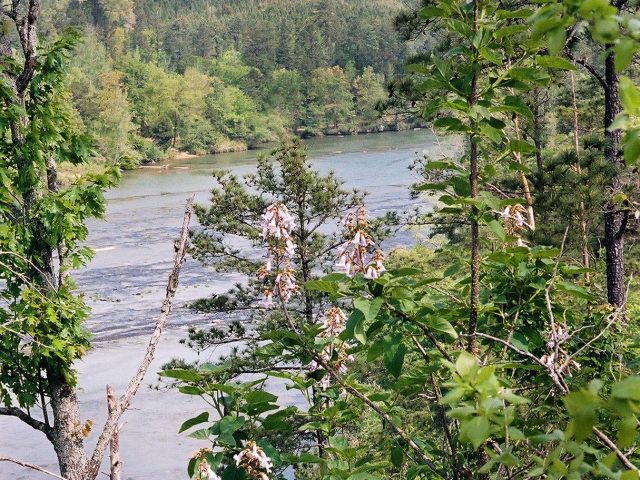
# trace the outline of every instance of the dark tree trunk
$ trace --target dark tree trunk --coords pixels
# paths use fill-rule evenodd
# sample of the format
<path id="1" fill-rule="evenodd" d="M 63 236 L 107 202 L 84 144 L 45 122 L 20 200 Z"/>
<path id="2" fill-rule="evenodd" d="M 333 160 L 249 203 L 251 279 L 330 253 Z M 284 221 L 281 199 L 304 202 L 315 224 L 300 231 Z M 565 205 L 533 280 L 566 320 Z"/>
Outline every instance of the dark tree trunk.
<path id="1" fill-rule="evenodd" d="M 619 94 L 619 77 L 615 69 L 615 55 L 610 52 L 605 61 L 605 79 L 607 87 L 605 91 L 605 111 L 604 122 L 606 143 L 604 152 L 605 158 L 611 165 L 613 172 L 609 186 L 609 200 L 606 206 L 604 215 L 607 280 L 607 291 L 609 303 L 618 308 L 624 307 L 626 300 L 624 255 L 624 231 L 626 227 L 626 214 L 612 200 L 613 196 L 622 189 L 622 170 L 624 166 L 621 154 L 621 130 L 609 130 L 616 116 L 621 110 Z"/>

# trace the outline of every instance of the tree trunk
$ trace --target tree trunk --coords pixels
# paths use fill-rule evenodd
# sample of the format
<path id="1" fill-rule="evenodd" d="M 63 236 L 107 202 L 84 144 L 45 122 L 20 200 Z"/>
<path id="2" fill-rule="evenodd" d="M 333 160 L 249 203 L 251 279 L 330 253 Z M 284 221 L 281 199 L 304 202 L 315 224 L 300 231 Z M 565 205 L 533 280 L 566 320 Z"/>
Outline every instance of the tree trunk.
<path id="1" fill-rule="evenodd" d="M 480 247 L 479 234 L 478 209 L 474 204 L 471 209 L 471 276 L 470 297 L 469 301 L 470 308 L 468 330 L 469 338 L 467 348 L 475 357 L 478 353 L 476 334 L 478 318 L 479 294 Z M 478 196 L 478 147 L 475 141 L 475 134 L 469 135 L 470 171 L 469 177 L 471 194 L 471 198 L 476 199 Z M 477 72 L 474 71 L 471 86 L 471 91 L 468 100 L 469 107 L 473 107 L 477 101 Z M 478 11 L 477 2 L 473 1 L 474 17 L 474 32 L 478 29 L 477 23 Z"/>
<path id="2" fill-rule="evenodd" d="M 579 129 L 577 101 L 575 82 L 575 76 L 573 72 L 570 72 L 570 82 L 572 98 L 573 128 L 573 134 L 574 148 L 576 159 L 576 172 L 581 178 L 582 170 L 580 160 Z M 585 268 L 589 268 L 590 264 L 588 233 L 588 220 L 587 220 L 585 204 L 582 199 L 580 202 L 580 217 L 581 239 L 581 251 L 582 263 Z M 585 275 L 586 282 L 591 281 L 588 271 Z"/>
<path id="3" fill-rule="evenodd" d="M 535 145 L 535 154 L 537 169 L 537 187 L 541 194 L 544 192 L 544 170 L 542 154 L 542 118 L 543 116 L 540 111 L 540 103 L 536 97 L 533 102 L 532 106 L 533 120 L 533 141 Z"/>
<path id="4" fill-rule="evenodd" d="M 606 143 L 604 152 L 605 158 L 611 165 L 614 172 L 610 180 L 609 189 L 609 200 L 606 206 L 604 215 L 607 280 L 607 293 L 609 303 L 617 308 L 623 308 L 626 300 L 624 252 L 624 231 L 626 227 L 626 214 L 613 201 L 613 196 L 622 190 L 622 177 L 623 161 L 621 155 L 621 130 L 610 131 L 609 128 L 617 115 L 621 110 L 619 94 L 619 77 L 615 69 L 615 54 L 610 52 L 605 61 L 605 79 L 607 86 L 605 90 L 605 111 L 604 122 Z M 607 49 L 612 46 L 608 44 Z"/>
<path id="5" fill-rule="evenodd" d="M 86 458 L 83 441 L 82 424 L 80 418 L 79 407 L 76 393 L 74 388 L 68 384 L 61 372 L 49 370 L 48 374 L 50 386 L 50 397 L 54 420 L 53 430 L 50 434 L 50 439 L 58 459 L 61 475 L 69 480 L 87 480 L 84 473 Z"/>

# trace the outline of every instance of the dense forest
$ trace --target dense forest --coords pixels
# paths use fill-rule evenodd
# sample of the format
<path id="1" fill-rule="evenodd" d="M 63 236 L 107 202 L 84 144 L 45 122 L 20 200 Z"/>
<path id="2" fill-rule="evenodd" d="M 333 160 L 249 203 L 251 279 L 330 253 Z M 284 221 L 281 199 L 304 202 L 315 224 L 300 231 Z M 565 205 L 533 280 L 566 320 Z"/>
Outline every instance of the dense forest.
<path id="1" fill-rule="evenodd" d="M 386 97 L 384 84 L 400 72 L 407 48 L 393 29 L 393 18 L 402 3 L 397 1 L 333 0 L 301 3 L 291 0 L 266 1 L 224 1 L 47 0 L 43 6 L 43 27 L 48 38 L 54 38 L 69 28 L 81 29 L 83 38 L 73 55 L 68 87 L 75 108 L 78 126 L 95 138 L 96 160 L 129 166 L 162 158 L 169 149 L 199 154 L 247 148 L 276 138 L 286 132 L 296 132 L 299 136 L 374 131 L 402 127 L 395 116 L 382 119 L 375 106 Z"/>

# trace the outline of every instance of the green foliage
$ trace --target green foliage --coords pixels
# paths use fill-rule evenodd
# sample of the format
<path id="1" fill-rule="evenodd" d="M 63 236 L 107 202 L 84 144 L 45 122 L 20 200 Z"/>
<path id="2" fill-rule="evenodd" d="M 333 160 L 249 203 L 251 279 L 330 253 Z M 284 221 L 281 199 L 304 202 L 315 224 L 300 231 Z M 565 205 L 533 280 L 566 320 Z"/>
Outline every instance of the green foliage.
<path id="1" fill-rule="evenodd" d="M 280 0 L 265 5 L 256 1 L 231 2 L 226 0 L 187 2 L 104 0 L 77 2 L 49 0 L 43 12 L 51 37 L 69 25 L 86 30 L 82 43 L 78 46 L 68 81 L 77 115 L 76 121 L 95 139 L 95 161 L 131 167 L 141 162 L 152 162 L 163 157 L 148 144 L 151 139 L 161 150 L 175 149 L 200 154 L 250 147 L 279 138 L 284 131 L 316 134 L 392 128 L 395 123 L 378 119 L 375 105 L 383 96 L 384 73 L 399 71 L 405 47 L 392 32 L 392 17 L 400 2 L 379 0 L 375 2 L 295 2 Z M 380 5 L 385 6 L 384 15 L 380 15 Z M 353 75 L 344 75 L 351 68 Z"/>
<path id="2" fill-rule="evenodd" d="M 254 357 L 267 364 L 265 376 L 283 381 L 309 403 L 306 409 L 288 411 L 286 422 L 266 421 L 280 400 L 252 387 L 238 395 L 233 363 L 217 366 L 214 386 L 198 369 L 199 378 L 177 377 L 184 392 L 227 398 L 240 414 L 222 412 L 220 420 L 232 425 L 229 437 L 217 422 L 205 429 L 206 436 L 220 456 L 205 462 L 229 478 L 252 474 L 231 458 L 247 447 L 242 441 L 267 440 L 263 448 L 278 466 L 276 477 L 288 466 L 300 467 L 300 478 L 328 479 L 591 478 L 628 479 L 638 476 L 637 325 L 602 297 L 602 272 L 579 265 L 567 243 L 566 226 L 577 228 L 584 218 L 553 210 L 537 217 L 544 224 L 536 234 L 532 209 L 557 203 L 594 211 L 602 208 L 602 193 L 588 195 L 605 183 L 609 172 L 600 164 L 597 142 L 584 141 L 580 165 L 595 182 L 590 189 L 567 169 L 579 160 L 559 149 L 538 180 L 545 180 L 545 196 L 528 190 L 529 165 L 543 153 L 525 129 L 539 121 L 535 96 L 575 67 L 560 55 L 574 18 L 563 17 L 565 11 L 585 19 L 597 41 L 615 42 L 620 16 L 613 16 L 608 2 L 548 2 L 532 4 L 424 0 L 407 29 L 439 33 L 430 52 L 413 59 L 403 91 L 436 129 L 467 140 L 463 148 L 453 148 L 418 165 L 424 178 L 415 188 L 416 196 L 428 192 L 437 196 L 438 211 L 428 219 L 454 228 L 462 241 L 427 253 L 397 254 L 382 276 L 332 274 L 306 282 L 303 293 L 317 302 L 302 316 L 297 300 L 270 313 L 277 321 L 261 333 Z M 336 129 L 349 123 L 347 95 L 341 94 L 350 82 L 348 68 L 319 71 L 314 87 L 325 108 L 312 113 Z M 238 203 L 257 209 L 267 206 L 243 190 L 236 179 L 228 179 L 224 189 L 237 203 L 227 203 L 227 196 L 214 195 L 210 221 L 220 218 L 255 243 L 260 235 L 246 220 L 256 221 L 258 212 L 241 220 L 229 214 Z M 239 253 L 223 249 L 222 239 L 209 239 L 199 247 L 212 260 Z M 346 310 L 343 329 L 318 322 L 330 305 Z M 217 265 L 249 274 L 256 267 L 237 259 Z M 623 81 L 626 110 L 633 114 L 635 90 Z M 266 429 L 265 422 L 283 435 L 277 443 Z M 278 200 L 295 209 L 296 197 L 281 196 Z M 239 305 L 228 298 L 218 304 L 232 311 Z M 212 420 L 204 414 L 186 424 Z M 578 230 L 567 240 L 575 245 Z M 192 461 L 191 475 L 202 456 Z M 473 237 L 470 250 L 467 241 L 470 229 Z"/>
<path id="3" fill-rule="evenodd" d="M 48 381 L 62 377 L 71 385 L 75 383 L 74 361 L 82 357 L 89 347 L 88 334 L 82 326 L 89 312 L 82 298 L 75 293 L 76 285 L 67 274 L 69 269 L 80 267 L 91 258 L 91 250 L 84 246 L 88 233 L 86 220 L 103 216 L 105 208 L 104 190 L 115 184 L 119 173 L 114 167 L 104 173 L 87 176 L 62 189 L 56 184 L 56 164 L 66 162 L 79 165 L 93 154 L 87 137 L 76 130 L 64 86 L 68 65 L 68 57 L 78 38 L 70 34 L 39 51 L 37 71 L 23 100 L 17 97 L 5 76 L 0 92 L 4 104 L 8 106 L 2 116 L 3 133 L 0 143 L 0 271 L 2 306 L 0 310 L 0 402 L 7 406 L 15 402 L 21 407 L 31 407 L 51 390 Z M 53 267 L 53 251 L 58 251 L 59 266 Z"/>

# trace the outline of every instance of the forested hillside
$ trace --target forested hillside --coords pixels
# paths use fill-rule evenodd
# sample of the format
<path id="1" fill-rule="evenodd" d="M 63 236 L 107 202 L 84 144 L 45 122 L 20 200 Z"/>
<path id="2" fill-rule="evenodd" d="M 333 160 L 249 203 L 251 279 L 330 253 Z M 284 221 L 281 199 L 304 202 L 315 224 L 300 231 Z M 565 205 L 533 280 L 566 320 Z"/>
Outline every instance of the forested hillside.
<path id="1" fill-rule="evenodd" d="M 130 165 L 162 158 L 170 148 L 195 154 L 245 148 L 276 138 L 283 132 L 294 131 L 301 135 L 371 131 L 397 127 L 393 119 L 381 119 L 375 107 L 386 95 L 383 83 L 401 70 L 407 47 L 394 31 L 392 20 L 402 6 L 399 0 L 328 0 L 303 2 L 291 0 L 178 0 L 47 0 L 43 9 L 46 38 L 53 38 L 68 28 L 80 29 L 84 38 L 74 57 L 68 85 L 76 109 L 78 127 L 95 137 L 98 160 Z"/>

